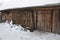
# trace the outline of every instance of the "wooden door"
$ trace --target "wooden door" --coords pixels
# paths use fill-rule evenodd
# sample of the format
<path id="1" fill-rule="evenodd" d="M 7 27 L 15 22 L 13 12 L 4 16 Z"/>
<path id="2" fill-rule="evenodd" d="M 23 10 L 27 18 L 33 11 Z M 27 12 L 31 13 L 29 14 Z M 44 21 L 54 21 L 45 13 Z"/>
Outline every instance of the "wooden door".
<path id="1" fill-rule="evenodd" d="M 51 32 L 52 28 L 51 30 L 52 24 L 52 18 L 51 11 L 49 10 L 43 10 L 41 11 L 37 11 L 37 15 L 38 13 L 37 18 L 37 29 L 41 31 L 46 31 Z"/>

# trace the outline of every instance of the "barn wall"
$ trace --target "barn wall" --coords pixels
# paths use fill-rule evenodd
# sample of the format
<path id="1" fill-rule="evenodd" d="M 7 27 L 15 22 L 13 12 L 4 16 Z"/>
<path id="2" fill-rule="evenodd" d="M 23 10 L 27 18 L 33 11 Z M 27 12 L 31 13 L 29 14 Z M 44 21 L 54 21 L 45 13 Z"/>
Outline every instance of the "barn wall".
<path id="1" fill-rule="evenodd" d="M 60 7 L 50 7 L 52 8 L 48 7 L 50 8 L 32 8 L 32 10 L 31 10 L 28 8 L 27 10 L 25 9 L 20 10 L 22 9 L 16 9 L 3 11 L 2 12 L 1 16 L 2 14 L 2 21 L 6 22 L 4 21 L 8 20 L 11 21 L 12 19 L 13 23 L 22 25 L 24 28 L 29 27 L 31 30 L 32 31 L 35 29 L 42 31 L 52 32 L 56 33 L 60 33 L 60 12 L 59 14 L 60 10 L 59 12 Z"/>
<path id="2" fill-rule="evenodd" d="M 37 16 L 37 22 L 36 20 L 37 24 L 37 29 L 41 31 L 45 31 L 49 32 L 58 33 L 60 34 L 60 12 L 59 14 L 60 11 L 59 10 L 60 8 L 56 7 L 52 8 L 36 8 Z"/>
<path id="3" fill-rule="evenodd" d="M 8 11 L 3 11 L 2 14 L 2 21 L 5 22 L 6 20 L 11 21 L 12 19 L 14 25 L 15 24 L 19 24 L 25 28 L 29 27 L 29 30 L 30 28 L 32 32 L 33 30 L 33 22 L 32 15 L 32 11 L 26 10 L 10 10 Z"/>

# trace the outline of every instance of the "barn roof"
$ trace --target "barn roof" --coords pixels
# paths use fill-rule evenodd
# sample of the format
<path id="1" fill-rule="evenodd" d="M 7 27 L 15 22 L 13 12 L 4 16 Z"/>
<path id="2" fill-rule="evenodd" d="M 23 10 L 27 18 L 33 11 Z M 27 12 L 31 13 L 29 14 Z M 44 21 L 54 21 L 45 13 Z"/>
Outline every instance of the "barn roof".
<path id="1" fill-rule="evenodd" d="M 22 8 L 27 7 L 40 6 L 46 6 L 44 5 L 51 6 L 56 5 L 60 5 L 60 0 L 8 0 L 10 1 L 5 0 L 7 1 L 2 2 L 4 1 L 0 2 L 0 10 L 10 9 L 17 8 Z"/>

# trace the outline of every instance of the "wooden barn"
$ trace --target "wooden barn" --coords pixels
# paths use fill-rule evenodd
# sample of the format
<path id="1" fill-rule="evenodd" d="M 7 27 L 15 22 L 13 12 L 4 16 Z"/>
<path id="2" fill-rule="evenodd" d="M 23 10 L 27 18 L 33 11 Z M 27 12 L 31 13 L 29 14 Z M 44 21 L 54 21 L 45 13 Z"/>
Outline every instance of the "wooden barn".
<path id="1" fill-rule="evenodd" d="M 50 4 L 52 5 L 48 4 L 50 5 L 39 6 L 25 7 L 19 8 L 15 8 L 11 9 L 13 8 L 9 9 L 1 10 L 3 7 L 0 8 L 0 22 L 5 22 L 6 20 L 11 21 L 12 19 L 14 25 L 15 24 L 20 24 L 22 27 L 27 28 L 32 32 L 32 31 L 37 30 L 48 32 L 59 33 L 60 35 L 60 4 L 58 3 L 59 4 L 54 5 L 56 4 Z M 9 4 L 9 3 L 8 2 L 8 4 Z M 11 5 L 12 5 L 12 4 L 11 3 Z M 17 3 L 17 5 L 18 5 L 18 4 Z M 9 5 L 8 6 L 9 8 Z M 7 7 L 7 6 L 6 5 L 6 7 Z"/>

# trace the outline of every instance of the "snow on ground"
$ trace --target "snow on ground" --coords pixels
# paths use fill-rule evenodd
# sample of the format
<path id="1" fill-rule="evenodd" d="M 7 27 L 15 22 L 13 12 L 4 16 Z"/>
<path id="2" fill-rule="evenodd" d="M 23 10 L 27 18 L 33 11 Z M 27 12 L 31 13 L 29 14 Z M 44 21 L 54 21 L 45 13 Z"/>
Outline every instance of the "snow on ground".
<path id="1" fill-rule="evenodd" d="M 46 32 L 42 32 L 38 31 L 37 30 L 33 32 L 29 32 L 29 30 L 25 31 L 23 30 L 25 29 L 20 26 L 22 25 L 13 25 L 11 20 L 10 24 L 9 22 L 8 24 L 8 21 L 4 23 L 0 23 L 0 40 L 60 40 L 60 35 L 51 33 Z"/>

